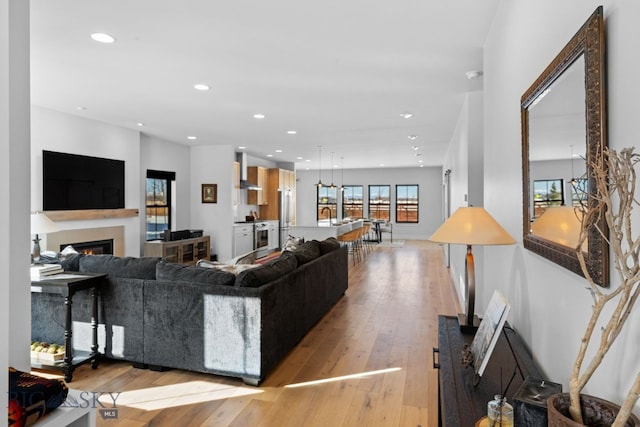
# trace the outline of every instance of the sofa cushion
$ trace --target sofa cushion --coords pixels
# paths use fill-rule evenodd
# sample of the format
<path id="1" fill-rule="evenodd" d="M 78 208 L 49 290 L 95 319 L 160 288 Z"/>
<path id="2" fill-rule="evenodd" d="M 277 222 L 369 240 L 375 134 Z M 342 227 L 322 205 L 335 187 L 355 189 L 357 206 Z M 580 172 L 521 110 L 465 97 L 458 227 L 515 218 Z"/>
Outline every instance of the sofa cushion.
<path id="1" fill-rule="evenodd" d="M 92 255 L 81 257 L 79 261 L 79 272 L 107 273 L 110 278 L 134 278 L 151 280 L 156 278 L 156 264 L 160 261 L 160 257 L 122 257 L 110 255 Z"/>
<path id="2" fill-rule="evenodd" d="M 301 265 L 311 261 L 319 257 L 320 255 L 320 249 L 319 242 L 315 240 L 310 240 L 312 241 L 307 241 L 299 245 L 296 249 L 292 251 L 297 259 L 298 265 Z"/>
<path id="3" fill-rule="evenodd" d="M 319 243 L 320 255 L 323 255 L 334 250 L 339 248 L 340 246 L 340 242 L 334 237 L 329 237 L 322 241 L 318 242 Z"/>
<path id="4" fill-rule="evenodd" d="M 185 281 L 189 282 L 209 284 L 229 286 L 233 285 L 235 280 L 235 275 L 231 273 L 212 268 L 207 268 L 183 265 L 184 264 L 170 263 L 161 260 L 156 267 L 156 279 L 159 281 Z"/>
<path id="5" fill-rule="evenodd" d="M 235 283 L 236 286 L 241 287 L 258 287 L 277 279 L 296 269 L 297 265 L 297 261 L 295 255 L 290 252 L 283 252 L 282 255 L 264 264 L 252 269 L 244 271 L 237 276 Z"/>

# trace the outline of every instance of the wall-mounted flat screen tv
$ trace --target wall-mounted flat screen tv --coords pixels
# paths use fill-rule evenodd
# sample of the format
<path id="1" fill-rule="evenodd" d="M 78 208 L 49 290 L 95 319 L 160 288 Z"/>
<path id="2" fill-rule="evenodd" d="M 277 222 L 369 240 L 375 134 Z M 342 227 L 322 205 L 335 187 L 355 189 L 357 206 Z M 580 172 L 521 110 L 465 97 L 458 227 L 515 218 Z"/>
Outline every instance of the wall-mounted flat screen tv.
<path id="1" fill-rule="evenodd" d="M 43 211 L 62 210 L 107 209 L 120 209 L 125 207 L 125 161 L 79 155 L 43 150 Z"/>

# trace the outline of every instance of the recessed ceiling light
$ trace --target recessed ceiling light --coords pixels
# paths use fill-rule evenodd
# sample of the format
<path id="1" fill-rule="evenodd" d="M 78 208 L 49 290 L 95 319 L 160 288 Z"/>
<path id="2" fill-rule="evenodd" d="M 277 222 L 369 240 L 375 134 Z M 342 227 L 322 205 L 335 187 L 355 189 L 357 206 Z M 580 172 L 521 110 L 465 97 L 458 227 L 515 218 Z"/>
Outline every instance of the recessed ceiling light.
<path id="1" fill-rule="evenodd" d="M 410 135 L 409 134 L 408 139 L 413 140 L 417 139 L 417 135 Z"/>
<path id="2" fill-rule="evenodd" d="M 191 140 L 195 140 L 198 138 L 195 136 L 188 136 L 187 139 Z"/>
<path id="3" fill-rule="evenodd" d="M 425 166 L 422 164 L 420 164 L 419 167 L 421 167 L 421 168 Z"/>
<path id="4" fill-rule="evenodd" d="M 381 163 L 382 164 L 379 164 L 380 167 L 384 167 L 385 165 Z"/>
<path id="5" fill-rule="evenodd" d="M 112 36 L 108 34 L 104 33 L 93 33 L 92 35 L 91 33 L 91 38 L 95 41 L 103 43 L 111 43 L 115 42 L 115 38 Z"/>
<path id="6" fill-rule="evenodd" d="M 139 122 L 135 124 L 139 127 L 143 127 L 145 125 L 141 122 Z"/>
<path id="7" fill-rule="evenodd" d="M 308 160 L 305 160 L 305 162 L 310 162 L 310 159 L 306 159 Z"/>
<path id="8" fill-rule="evenodd" d="M 197 84 L 195 84 L 194 87 L 197 90 L 202 91 L 206 91 L 210 90 L 210 86 L 205 84 L 199 83 Z"/>
<path id="9" fill-rule="evenodd" d="M 275 152 L 277 153 L 281 153 L 284 151 L 280 149 L 276 149 Z"/>
<path id="10" fill-rule="evenodd" d="M 289 130 L 288 129 L 287 134 L 292 135 L 298 134 L 297 133 L 297 131 L 295 130 Z"/>
<path id="11" fill-rule="evenodd" d="M 421 160 L 418 160 L 419 163 L 423 163 L 423 160 L 419 159 Z"/>
<path id="12" fill-rule="evenodd" d="M 245 146 L 239 146 L 238 149 L 243 150 L 247 149 L 246 148 Z"/>
<path id="13" fill-rule="evenodd" d="M 299 160 L 303 160 L 303 157 L 299 156 L 295 159 Z"/>
<path id="14" fill-rule="evenodd" d="M 470 70 L 465 73 L 467 78 L 467 79 L 471 80 L 476 79 L 482 76 L 483 74 L 484 73 L 480 70 Z"/>
<path id="15" fill-rule="evenodd" d="M 270 157 L 269 158 L 274 156 L 271 154 L 267 154 L 266 157 Z"/>
<path id="16" fill-rule="evenodd" d="M 83 106 L 79 106 L 75 108 L 78 109 L 76 110 L 83 111 L 87 109 L 87 108 Z"/>
<path id="17" fill-rule="evenodd" d="M 408 112 L 404 112 L 400 114 L 400 116 L 406 119 L 412 118 L 413 114 Z"/>
<path id="18" fill-rule="evenodd" d="M 413 145 L 411 148 L 415 151 L 419 150 L 420 148 L 419 146 Z"/>
<path id="19" fill-rule="evenodd" d="M 256 113 L 258 114 L 254 114 L 253 117 L 257 119 L 264 119 L 265 117 L 265 115 L 264 114 Z"/>

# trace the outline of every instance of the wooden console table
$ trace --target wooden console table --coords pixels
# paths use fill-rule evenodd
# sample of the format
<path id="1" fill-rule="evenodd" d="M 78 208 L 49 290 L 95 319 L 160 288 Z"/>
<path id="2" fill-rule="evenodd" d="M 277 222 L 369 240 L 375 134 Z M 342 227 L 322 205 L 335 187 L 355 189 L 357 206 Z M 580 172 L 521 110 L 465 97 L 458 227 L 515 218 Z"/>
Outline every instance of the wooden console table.
<path id="1" fill-rule="evenodd" d="M 541 377 L 539 370 L 520 337 L 506 324 L 489 360 L 484 373 L 478 384 L 474 385 L 475 370 L 472 366 L 465 367 L 460 359 L 464 343 L 470 345 L 473 340 L 474 334 L 463 334 L 460 330 L 457 317 L 439 315 L 438 320 L 438 348 L 434 350 L 434 368 L 438 369 L 439 385 L 438 389 L 439 401 L 439 426 L 454 426 L 467 427 L 475 425 L 478 420 L 486 415 L 487 403 L 493 399 L 494 395 L 502 393 L 501 388 L 505 387 L 514 373 L 515 375 L 506 393 L 507 401 L 513 404 L 513 396 L 527 376 Z"/>

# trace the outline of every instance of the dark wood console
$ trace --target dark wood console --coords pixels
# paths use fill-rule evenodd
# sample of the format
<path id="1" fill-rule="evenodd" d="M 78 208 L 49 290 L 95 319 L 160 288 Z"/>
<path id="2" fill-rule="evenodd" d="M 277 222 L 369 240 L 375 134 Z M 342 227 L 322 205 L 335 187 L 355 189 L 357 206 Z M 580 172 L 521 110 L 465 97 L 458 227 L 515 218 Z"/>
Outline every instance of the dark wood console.
<path id="1" fill-rule="evenodd" d="M 515 375 L 506 393 L 507 401 L 513 404 L 513 396 L 527 376 L 542 377 L 540 372 L 520 337 L 506 324 L 489 360 L 485 371 L 478 384 L 474 385 L 475 370 L 472 366 L 465 367 L 460 359 L 464 344 L 472 344 L 474 333 L 464 334 L 460 331 L 457 317 L 439 315 L 438 320 L 438 348 L 434 350 L 434 368 L 438 369 L 439 383 L 439 425 L 449 427 L 454 426 L 467 427 L 474 426 L 477 421 L 486 415 L 487 403 L 505 387 L 515 372 Z"/>

